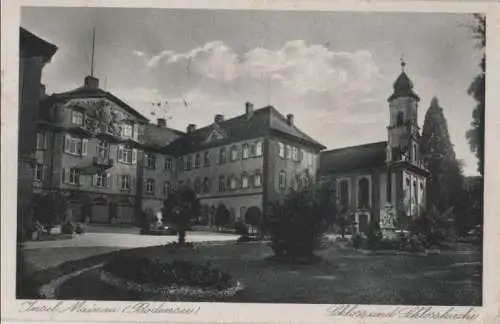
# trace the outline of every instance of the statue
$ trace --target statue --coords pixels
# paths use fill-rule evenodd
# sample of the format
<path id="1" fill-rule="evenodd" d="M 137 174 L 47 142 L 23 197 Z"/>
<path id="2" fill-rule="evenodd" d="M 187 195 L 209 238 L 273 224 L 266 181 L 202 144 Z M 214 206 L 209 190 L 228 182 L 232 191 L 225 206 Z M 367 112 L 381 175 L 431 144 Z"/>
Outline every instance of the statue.
<path id="1" fill-rule="evenodd" d="M 160 211 L 156 213 L 156 217 L 157 221 L 156 224 L 159 228 L 160 227 L 163 225 L 163 220 L 162 222 L 163 216 L 161 211 Z"/>

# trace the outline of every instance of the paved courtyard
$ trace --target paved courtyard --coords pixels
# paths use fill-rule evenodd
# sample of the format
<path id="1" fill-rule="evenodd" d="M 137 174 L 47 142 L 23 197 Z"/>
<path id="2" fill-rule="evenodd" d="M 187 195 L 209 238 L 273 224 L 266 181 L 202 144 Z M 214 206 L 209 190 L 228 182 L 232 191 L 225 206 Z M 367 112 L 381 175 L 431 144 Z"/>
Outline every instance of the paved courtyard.
<path id="1" fill-rule="evenodd" d="M 139 228 L 130 227 L 126 228 L 101 226 L 90 226 L 87 233 L 76 235 L 71 239 L 48 241 L 32 241 L 23 243 L 23 253 L 26 269 L 29 272 L 36 271 L 48 268 L 54 267 L 66 261 L 71 261 L 118 250 L 161 245 L 176 241 L 178 237 L 174 235 L 166 236 L 139 235 Z M 186 239 L 191 242 L 222 241 L 235 241 L 238 237 L 237 235 L 209 232 L 187 232 Z"/>

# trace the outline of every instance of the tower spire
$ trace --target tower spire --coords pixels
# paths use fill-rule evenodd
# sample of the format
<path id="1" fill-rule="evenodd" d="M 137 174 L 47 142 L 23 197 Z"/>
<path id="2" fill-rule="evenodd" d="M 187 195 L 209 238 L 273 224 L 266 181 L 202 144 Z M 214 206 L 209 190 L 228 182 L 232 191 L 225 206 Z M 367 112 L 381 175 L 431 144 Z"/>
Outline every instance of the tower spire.
<path id="1" fill-rule="evenodd" d="M 405 72 L 406 63 L 404 59 L 404 55 L 402 53 L 400 60 L 401 64 L 402 72 Z"/>
<path id="2" fill-rule="evenodd" d="M 93 28 L 92 45 L 92 52 L 91 63 L 91 67 L 90 76 L 94 77 L 94 65 L 95 47 L 95 25 Z"/>

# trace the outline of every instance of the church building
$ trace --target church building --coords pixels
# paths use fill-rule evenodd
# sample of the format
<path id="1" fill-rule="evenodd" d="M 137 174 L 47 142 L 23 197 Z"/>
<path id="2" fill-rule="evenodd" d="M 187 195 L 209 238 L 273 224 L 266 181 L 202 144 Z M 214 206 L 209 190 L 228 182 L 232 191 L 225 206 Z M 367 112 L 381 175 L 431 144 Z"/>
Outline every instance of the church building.
<path id="1" fill-rule="evenodd" d="M 323 180 L 333 181 L 336 197 L 340 212 L 349 215 L 355 224 L 356 230 L 362 232 L 366 230 L 370 222 L 378 222 L 383 232 L 407 228 L 409 221 L 421 213 L 425 204 L 425 189 L 428 172 L 424 166 L 420 152 L 420 129 L 418 125 L 418 106 L 420 98 L 414 91 L 414 86 L 405 70 L 405 63 L 402 61 L 402 71 L 394 83 L 392 95 L 388 98 L 390 119 L 387 128 L 387 140 L 383 141 L 321 152 L 319 175 Z"/>

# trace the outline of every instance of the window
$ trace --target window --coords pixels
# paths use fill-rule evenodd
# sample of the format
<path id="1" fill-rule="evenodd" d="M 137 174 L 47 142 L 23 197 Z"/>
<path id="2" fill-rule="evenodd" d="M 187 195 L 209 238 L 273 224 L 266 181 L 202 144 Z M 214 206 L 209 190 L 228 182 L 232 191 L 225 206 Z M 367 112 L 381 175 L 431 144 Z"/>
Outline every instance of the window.
<path id="1" fill-rule="evenodd" d="M 156 157 L 154 153 L 147 153 L 145 154 L 146 162 L 146 168 L 151 169 L 155 169 L 156 167 Z"/>
<path id="2" fill-rule="evenodd" d="M 299 153 L 299 148 L 296 147 L 292 147 L 292 160 L 298 162 L 300 160 Z"/>
<path id="3" fill-rule="evenodd" d="M 294 190 L 298 190 L 302 185 L 301 177 L 300 174 L 295 174 L 293 184 L 293 188 Z"/>
<path id="4" fill-rule="evenodd" d="M 358 207 L 361 208 L 366 208 L 370 207 L 370 200 L 369 196 L 370 190 L 369 185 L 369 181 L 367 178 L 363 178 L 358 181 Z"/>
<path id="5" fill-rule="evenodd" d="M 173 191 L 173 189 L 172 184 L 168 181 L 166 181 L 164 185 L 164 193 L 163 191 L 164 196 L 166 196 Z"/>
<path id="6" fill-rule="evenodd" d="M 286 175 L 285 171 L 281 170 L 279 174 L 279 187 L 282 191 L 283 190 L 286 188 Z"/>
<path id="7" fill-rule="evenodd" d="M 126 122 L 122 124 L 122 137 L 127 138 L 133 138 L 134 133 L 133 131 L 134 127 L 134 123 L 132 122 Z"/>
<path id="8" fill-rule="evenodd" d="M 36 149 L 39 150 L 43 150 L 47 149 L 47 134 L 44 132 L 39 132 L 38 134 L 37 132 L 36 145 Z"/>
<path id="9" fill-rule="evenodd" d="M 413 156 L 413 161 L 417 161 L 418 160 L 417 157 L 417 145 L 415 144 L 413 144 L 413 151 L 412 158 Z"/>
<path id="10" fill-rule="evenodd" d="M 208 151 L 204 153 L 204 166 L 206 167 L 210 166 L 210 154 Z"/>
<path id="11" fill-rule="evenodd" d="M 262 156 L 262 141 L 261 143 L 260 141 L 255 143 L 255 156 L 257 157 Z"/>
<path id="12" fill-rule="evenodd" d="M 236 161 L 238 158 L 238 148 L 236 146 L 232 146 L 231 151 L 231 161 Z"/>
<path id="13" fill-rule="evenodd" d="M 71 120 L 72 124 L 79 125 L 83 125 L 83 112 L 78 110 L 72 110 L 71 116 Z"/>
<path id="14" fill-rule="evenodd" d="M 149 194 L 154 194 L 155 190 L 155 183 L 154 179 L 147 179 L 146 184 L 146 193 Z"/>
<path id="15" fill-rule="evenodd" d="M 220 176 L 219 179 L 219 188 L 218 186 L 219 192 L 223 192 L 225 191 L 225 187 L 226 183 L 225 182 L 225 178 L 224 176 Z"/>
<path id="16" fill-rule="evenodd" d="M 283 143 L 278 143 L 278 147 L 279 157 L 281 158 L 285 158 L 285 147 Z"/>
<path id="17" fill-rule="evenodd" d="M 64 151 L 69 154 L 81 156 L 86 155 L 87 153 L 88 140 L 86 139 L 82 139 L 77 137 L 73 137 L 69 135 L 65 135 L 64 147 Z"/>
<path id="18" fill-rule="evenodd" d="M 120 176 L 121 184 L 121 190 L 126 190 L 126 191 L 130 190 L 130 176 L 128 174 L 124 174 Z"/>
<path id="19" fill-rule="evenodd" d="M 201 164 L 200 155 L 198 152 L 195 156 L 195 167 L 196 169 L 200 168 L 201 165 L 199 164 Z"/>
<path id="20" fill-rule="evenodd" d="M 227 163 L 226 162 L 226 150 L 225 148 L 221 148 L 219 151 L 219 164 Z"/>
<path id="21" fill-rule="evenodd" d="M 286 145 L 286 159 L 291 160 L 292 154 L 292 149 L 290 145 Z"/>
<path id="22" fill-rule="evenodd" d="M 101 188 L 108 187 L 110 183 L 109 178 L 111 177 L 105 172 L 100 172 L 95 175 L 95 186 Z M 71 178 L 70 181 L 71 183 Z"/>
<path id="23" fill-rule="evenodd" d="M 75 185 L 80 184 L 80 178 L 81 172 L 80 170 L 75 168 L 71 168 L 70 170 L 69 179 L 69 183 Z"/>
<path id="24" fill-rule="evenodd" d="M 105 141 L 100 141 L 97 146 L 98 156 L 102 158 L 109 158 L 110 146 L 108 145 L 110 144 Z"/>
<path id="25" fill-rule="evenodd" d="M 404 123 L 404 113 L 400 111 L 400 112 L 397 113 L 397 117 L 396 126 L 402 126 Z"/>
<path id="26" fill-rule="evenodd" d="M 184 163 L 184 159 L 183 157 L 179 157 L 178 160 L 178 170 L 182 171 L 183 170 L 185 169 Z"/>
<path id="27" fill-rule="evenodd" d="M 203 192 L 206 193 L 210 192 L 210 178 L 206 177 L 205 177 L 203 181 Z"/>
<path id="28" fill-rule="evenodd" d="M 186 157 L 185 164 L 185 170 L 190 170 L 192 167 L 192 157 L 193 156 L 189 155 Z"/>
<path id="29" fill-rule="evenodd" d="M 341 180 L 339 184 L 339 197 L 340 207 L 344 209 L 348 207 L 349 205 L 349 184 L 348 180 Z"/>
<path id="30" fill-rule="evenodd" d="M 254 186 L 256 187 L 260 187 L 262 184 L 262 176 L 258 171 L 254 176 Z"/>
<path id="31" fill-rule="evenodd" d="M 194 189 L 196 193 L 200 193 L 202 188 L 201 183 L 201 182 L 200 178 L 196 178 L 194 184 Z"/>
<path id="32" fill-rule="evenodd" d="M 248 159 L 250 154 L 250 149 L 248 144 L 246 142 L 244 145 L 243 143 L 242 152 L 242 158 L 244 159 Z"/>
<path id="33" fill-rule="evenodd" d="M 35 166 L 35 181 L 42 181 L 43 179 L 43 171 L 44 167 L 43 164 L 37 163 Z"/>
<path id="34" fill-rule="evenodd" d="M 165 160 L 165 170 L 173 170 L 173 162 L 171 158 L 166 157 Z"/>
<path id="35" fill-rule="evenodd" d="M 235 176 L 231 176 L 230 182 L 230 186 L 231 190 L 236 190 L 238 185 L 237 182 L 237 178 Z"/>
<path id="36" fill-rule="evenodd" d="M 128 145 L 119 145 L 118 150 L 118 161 L 124 163 L 131 164 L 135 164 L 136 160 L 137 151 L 130 146 Z"/>
<path id="37" fill-rule="evenodd" d="M 241 177 L 241 188 L 245 189 L 248 188 L 249 185 L 248 176 L 246 173 L 243 173 Z"/>

